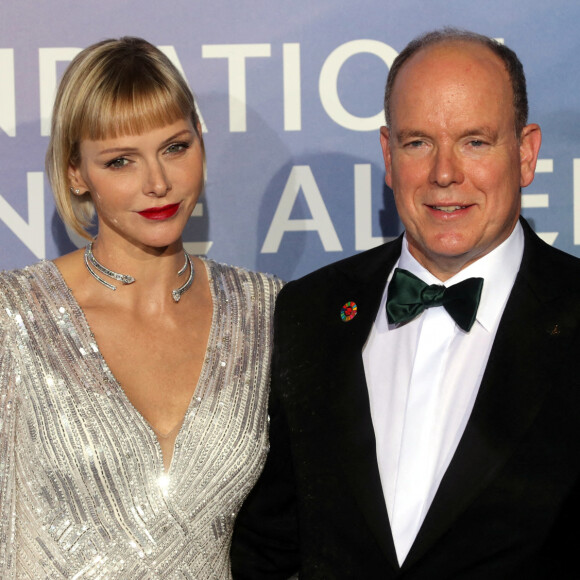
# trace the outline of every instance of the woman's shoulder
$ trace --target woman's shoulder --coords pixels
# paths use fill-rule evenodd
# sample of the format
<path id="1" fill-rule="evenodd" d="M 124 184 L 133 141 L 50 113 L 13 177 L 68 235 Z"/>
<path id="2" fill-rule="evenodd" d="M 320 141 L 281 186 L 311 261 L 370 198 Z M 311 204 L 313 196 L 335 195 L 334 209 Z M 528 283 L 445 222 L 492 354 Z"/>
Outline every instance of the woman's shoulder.
<path id="1" fill-rule="evenodd" d="M 8 270 L 0 271 L 0 300 L 11 301 L 18 299 L 22 300 L 28 296 L 31 291 L 38 287 L 53 283 L 56 272 L 56 268 L 52 262 L 44 260 L 20 269 Z"/>
<path id="2" fill-rule="evenodd" d="M 209 274 L 210 280 L 216 281 L 218 279 L 225 281 L 229 280 L 232 284 L 239 285 L 250 285 L 267 293 L 276 296 L 284 284 L 282 280 L 273 274 L 251 270 L 241 266 L 235 266 L 222 263 L 206 258 L 201 258 L 207 268 Z"/>
<path id="3" fill-rule="evenodd" d="M 51 285 L 51 281 L 54 277 L 56 269 L 52 263 L 47 261 L 42 261 L 35 264 L 19 269 L 0 271 L 0 338 L 5 337 L 10 328 L 18 329 L 25 322 L 21 318 L 25 316 L 31 317 L 41 309 L 45 303 L 44 296 L 47 288 Z"/>

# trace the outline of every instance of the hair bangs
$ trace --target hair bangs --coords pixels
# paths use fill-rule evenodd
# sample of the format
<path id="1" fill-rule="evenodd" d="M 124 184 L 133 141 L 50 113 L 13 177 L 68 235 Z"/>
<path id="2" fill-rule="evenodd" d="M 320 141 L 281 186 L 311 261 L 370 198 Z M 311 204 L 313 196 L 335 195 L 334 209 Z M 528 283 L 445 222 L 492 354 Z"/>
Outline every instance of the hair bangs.
<path id="1" fill-rule="evenodd" d="M 105 91 L 92 103 L 87 103 L 85 121 L 80 132 L 81 139 L 100 140 L 127 135 L 138 135 L 153 129 L 159 128 L 191 116 L 190 106 L 182 99 L 178 99 L 165 88 L 158 85 L 146 87 L 134 86 L 120 87 L 118 91 L 110 92 Z"/>

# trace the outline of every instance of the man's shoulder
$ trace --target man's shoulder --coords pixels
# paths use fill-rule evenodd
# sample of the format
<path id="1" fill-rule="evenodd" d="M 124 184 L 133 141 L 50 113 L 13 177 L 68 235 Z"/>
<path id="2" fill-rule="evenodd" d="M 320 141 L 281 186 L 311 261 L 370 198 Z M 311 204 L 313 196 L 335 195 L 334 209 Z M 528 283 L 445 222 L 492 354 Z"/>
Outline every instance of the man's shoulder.
<path id="1" fill-rule="evenodd" d="M 316 293 L 324 293 L 334 290 L 337 284 L 343 285 L 352 282 L 359 283 L 364 280 L 372 281 L 377 273 L 384 272 L 385 267 L 390 269 L 400 255 L 401 247 L 401 237 L 373 248 L 329 264 L 318 269 L 302 277 L 287 283 L 281 293 L 281 297 Z"/>
<path id="2" fill-rule="evenodd" d="M 580 258 L 565 252 L 559 249 L 546 244 L 544 250 L 549 261 L 553 269 L 561 272 L 563 278 L 572 280 L 580 285 Z"/>
<path id="3" fill-rule="evenodd" d="M 526 239 L 522 266 L 520 270 L 521 274 L 527 277 L 533 277 L 537 280 L 542 280 L 553 289 L 561 287 L 571 292 L 580 292 L 580 259 L 548 244 L 539 238 L 528 226 L 526 230 Z"/>

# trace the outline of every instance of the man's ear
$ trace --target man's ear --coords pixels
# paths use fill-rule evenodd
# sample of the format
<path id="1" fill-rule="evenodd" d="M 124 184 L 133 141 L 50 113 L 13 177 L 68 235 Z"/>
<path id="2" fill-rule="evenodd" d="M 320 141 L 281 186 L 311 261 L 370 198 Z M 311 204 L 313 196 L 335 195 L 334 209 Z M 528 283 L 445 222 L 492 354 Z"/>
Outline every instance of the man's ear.
<path id="1" fill-rule="evenodd" d="M 541 144 L 541 130 L 538 124 L 530 124 L 525 126 L 522 130 L 520 138 L 520 186 L 525 187 L 533 182 L 537 160 Z"/>
<path id="2" fill-rule="evenodd" d="M 385 168 L 385 183 L 392 189 L 392 161 L 390 147 L 390 130 L 385 126 L 380 127 L 380 139 L 384 162 Z"/>

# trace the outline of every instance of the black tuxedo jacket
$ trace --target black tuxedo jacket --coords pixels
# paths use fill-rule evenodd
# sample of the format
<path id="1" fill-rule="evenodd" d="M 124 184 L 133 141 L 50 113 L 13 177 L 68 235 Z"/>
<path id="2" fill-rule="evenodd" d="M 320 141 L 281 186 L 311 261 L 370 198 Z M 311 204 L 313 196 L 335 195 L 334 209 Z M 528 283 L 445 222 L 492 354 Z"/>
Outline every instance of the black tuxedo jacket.
<path id="1" fill-rule="evenodd" d="M 575 528 L 580 519 L 580 261 L 543 243 L 522 219 L 525 235 L 523 261 L 500 324 L 471 417 L 418 535 L 402 567 L 398 567 L 377 465 L 375 443 L 361 352 L 377 313 L 388 275 L 400 255 L 401 239 L 336 263 L 286 285 L 280 295 L 276 312 L 271 404 L 271 449 L 263 475 L 242 509 L 235 530 L 232 551 L 234 579 L 282 579 L 299 569 L 301 579 L 421 579 L 576 578 L 580 534 Z M 340 319 L 341 306 L 353 300 L 358 308 L 356 317 L 346 323 Z"/>

